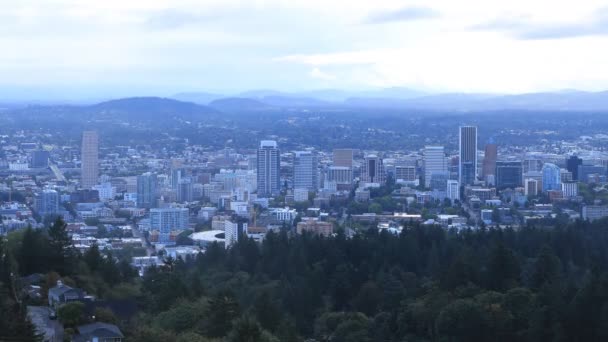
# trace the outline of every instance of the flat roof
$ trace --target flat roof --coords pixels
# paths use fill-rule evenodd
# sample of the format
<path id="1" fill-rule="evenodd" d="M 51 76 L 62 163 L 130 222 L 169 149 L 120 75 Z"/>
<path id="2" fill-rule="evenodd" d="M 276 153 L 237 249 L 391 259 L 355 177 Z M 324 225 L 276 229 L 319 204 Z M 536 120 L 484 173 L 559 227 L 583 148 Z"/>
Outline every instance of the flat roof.
<path id="1" fill-rule="evenodd" d="M 224 238 L 220 238 L 216 236 L 220 234 L 224 234 L 226 233 L 222 230 L 210 230 L 208 231 L 195 232 L 189 236 L 192 240 L 197 241 L 204 241 L 213 242 L 215 241 L 220 242 L 224 242 L 225 240 Z"/>

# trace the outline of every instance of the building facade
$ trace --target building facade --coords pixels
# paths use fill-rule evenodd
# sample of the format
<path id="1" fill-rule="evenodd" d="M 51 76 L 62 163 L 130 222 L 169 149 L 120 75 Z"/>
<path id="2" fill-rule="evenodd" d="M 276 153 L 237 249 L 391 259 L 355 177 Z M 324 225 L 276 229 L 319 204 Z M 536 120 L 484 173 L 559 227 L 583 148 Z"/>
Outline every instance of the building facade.
<path id="1" fill-rule="evenodd" d="M 364 162 L 361 167 L 361 181 L 364 183 L 373 183 L 384 184 L 386 177 L 383 162 L 381 158 L 374 154 L 370 154 L 365 157 Z"/>
<path id="2" fill-rule="evenodd" d="M 154 208 L 150 210 L 150 230 L 159 232 L 159 243 L 165 243 L 163 244 L 171 243 L 170 238 L 171 232 L 174 231 L 187 230 L 189 226 L 188 224 L 189 218 L 189 210 L 186 208 Z"/>
<path id="3" fill-rule="evenodd" d="M 554 164 L 550 163 L 544 163 L 542 170 L 542 188 L 543 192 L 554 190 L 561 190 L 561 181 L 560 168 Z"/>
<path id="4" fill-rule="evenodd" d="M 429 188 L 430 186 L 431 178 L 433 174 L 443 174 L 447 172 L 447 162 L 445 154 L 444 146 L 426 146 L 424 149 L 424 154 L 423 158 L 424 164 L 424 177 L 425 187 Z"/>
<path id="5" fill-rule="evenodd" d="M 280 182 L 280 153 L 276 141 L 265 140 L 260 142 L 260 147 L 257 152 L 257 189 L 258 197 L 268 197 L 280 194 L 281 185 Z"/>
<path id="6" fill-rule="evenodd" d="M 477 178 L 477 126 L 462 126 L 459 130 L 459 181 L 461 186 L 472 185 Z"/>
<path id="7" fill-rule="evenodd" d="M 318 176 L 317 157 L 313 152 L 307 151 L 294 152 L 293 171 L 293 189 L 307 189 L 308 191 L 315 192 L 318 186 Z"/>
<path id="8" fill-rule="evenodd" d="M 146 208 L 148 209 L 156 207 L 157 203 L 157 178 L 155 174 L 148 172 L 137 177 L 137 206 L 140 208 Z"/>
<path id="9" fill-rule="evenodd" d="M 82 188 L 89 189 L 97 184 L 99 175 L 99 165 L 98 156 L 99 144 L 97 131 L 84 131 L 82 136 L 81 157 L 81 184 Z"/>

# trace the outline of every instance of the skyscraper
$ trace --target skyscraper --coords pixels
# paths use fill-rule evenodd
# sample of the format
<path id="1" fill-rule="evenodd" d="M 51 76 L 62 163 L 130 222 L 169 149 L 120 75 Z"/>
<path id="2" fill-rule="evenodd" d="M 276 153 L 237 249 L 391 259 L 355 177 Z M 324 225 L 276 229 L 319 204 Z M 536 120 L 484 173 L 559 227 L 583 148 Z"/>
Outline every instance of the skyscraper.
<path id="1" fill-rule="evenodd" d="M 566 162 L 567 170 L 571 172 L 572 174 L 572 180 L 577 181 L 579 180 L 578 169 L 579 166 L 582 165 L 583 161 L 582 159 L 576 156 L 571 156 L 570 158 L 566 159 Z"/>
<path id="2" fill-rule="evenodd" d="M 482 176 L 484 181 L 487 181 L 487 177 L 491 175 L 497 176 L 495 174 L 497 158 L 497 145 L 491 139 L 485 146 L 485 150 L 482 171 Z"/>
<path id="3" fill-rule="evenodd" d="M 443 174 L 447 173 L 447 164 L 444 150 L 444 146 L 426 146 L 424 149 L 424 153 L 425 187 L 430 187 L 431 178 L 433 174 Z"/>
<path id="4" fill-rule="evenodd" d="M 49 165 L 49 160 L 50 154 L 48 151 L 42 150 L 31 151 L 31 167 L 34 168 L 47 168 Z"/>
<path id="5" fill-rule="evenodd" d="M 258 197 L 266 197 L 279 194 L 281 188 L 280 179 L 280 153 L 276 141 L 264 140 L 260 142 L 260 147 L 257 152 L 257 189 Z"/>
<path id="6" fill-rule="evenodd" d="M 58 213 L 59 209 L 59 195 L 57 191 L 49 189 L 45 189 L 35 197 L 35 206 L 36 210 L 41 217 L 48 215 L 53 215 Z"/>
<path id="7" fill-rule="evenodd" d="M 333 166 L 344 167 L 348 167 L 352 169 L 353 163 L 353 150 L 351 149 L 334 149 L 333 152 Z"/>
<path id="8" fill-rule="evenodd" d="M 179 180 L 177 187 L 177 198 L 178 202 L 189 202 L 193 200 L 193 186 L 192 182 L 190 178 L 183 178 Z"/>
<path id="9" fill-rule="evenodd" d="M 477 126 L 461 126 L 459 130 L 459 182 L 461 186 L 470 185 L 474 183 L 477 177 Z"/>
<path id="10" fill-rule="evenodd" d="M 98 154 L 98 134 L 94 131 L 84 131 L 82 136 L 81 159 L 81 186 L 86 189 L 88 189 L 97 184 L 99 175 Z"/>
<path id="11" fill-rule="evenodd" d="M 189 210 L 186 208 L 155 208 L 150 210 L 150 229 L 159 232 L 159 243 L 171 243 L 170 236 L 172 231 L 187 230 L 189 221 Z"/>
<path id="12" fill-rule="evenodd" d="M 376 183 L 383 184 L 385 181 L 385 173 L 383 164 L 383 160 L 374 154 L 370 154 L 365 157 L 363 165 L 361 167 L 361 181 L 364 183 Z"/>
<path id="13" fill-rule="evenodd" d="M 522 186 L 522 161 L 497 161 L 496 164 L 496 169 L 495 174 L 496 184 L 497 188 L 514 188 Z"/>
<path id="14" fill-rule="evenodd" d="M 156 207 L 157 185 L 157 178 L 155 174 L 148 172 L 137 177 L 137 206 L 140 208 L 152 208 Z"/>
<path id="15" fill-rule="evenodd" d="M 550 163 L 544 163 L 542 170 L 542 189 L 545 193 L 545 191 L 556 190 L 561 190 L 561 183 L 560 168 L 554 164 Z"/>
<path id="16" fill-rule="evenodd" d="M 307 151 L 294 152 L 293 173 L 293 189 L 306 189 L 309 191 L 317 191 L 318 180 L 317 159 L 313 152 Z"/>

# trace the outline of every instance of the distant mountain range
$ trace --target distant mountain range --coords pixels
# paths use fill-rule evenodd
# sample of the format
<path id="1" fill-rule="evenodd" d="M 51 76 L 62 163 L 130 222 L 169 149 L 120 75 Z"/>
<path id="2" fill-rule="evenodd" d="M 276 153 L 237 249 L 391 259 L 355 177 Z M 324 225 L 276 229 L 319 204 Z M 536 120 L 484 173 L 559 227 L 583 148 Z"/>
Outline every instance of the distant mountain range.
<path id="1" fill-rule="evenodd" d="M 275 112 L 294 109 L 301 110 L 344 109 L 353 110 L 358 108 L 367 109 L 414 110 L 452 112 L 476 112 L 510 110 L 529 111 L 608 111 L 608 91 L 600 92 L 588 92 L 572 90 L 556 92 L 533 93 L 514 95 L 450 93 L 440 94 L 427 94 L 403 88 L 392 88 L 375 91 L 363 92 L 351 92 L 336 90 L 325 90 L 297 93 L 287 93 L 270 90 L 259 90 L 242 93 L 235 96 L 227 96 L 210 93 L 179 93 L 170 98 L 152 97 L 135 97 L 112 100 L 90 105 L 63 105 L 66 111 L 108 116 L 120 116 L 144 117 L 153 118 L 180 117 L 184 119 L 200 117 L 200 115 L 219 116 L 223 113 Z M 12 104 L 0 104 L 0 113 L 27 107 L 27 104 Z M 37 107 L 57 107 L 51 105 L 43 106 L 31 104 Z"/>
<path id="2" fill-rule="evenodd" d="M 608 111 L 608 91 L 600 92 L 588 92 L 572 90 L 556 92 L 530 93 L 518 95 L 455 93 L 429 94 L 405 88 L 389 88 L 375 91 L 359 92 L 351 92 L 331 89 L 296 93 L 289 93 L 271 90 L 258 90 L 241 93 L 234 97 L 222 98 L 222 95 L 203 93 L 187 93 L 177 94 L 173 98 L 203 104 L 219 110 L 238 111 L 253 111 L 283 108 L 348 108 L 411 109 L 435 111 L 485 111 L 508 110 L 575 111 Z"/>

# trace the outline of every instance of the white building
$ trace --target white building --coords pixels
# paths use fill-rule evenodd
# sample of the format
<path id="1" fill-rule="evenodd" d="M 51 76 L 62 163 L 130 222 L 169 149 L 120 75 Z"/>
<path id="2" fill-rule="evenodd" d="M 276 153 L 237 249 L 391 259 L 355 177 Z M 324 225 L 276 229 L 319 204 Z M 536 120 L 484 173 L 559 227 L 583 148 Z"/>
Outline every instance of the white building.
<path id="1" fill-rule="evenodd" d="M 451 201 L 460 200 L 460 189 L 459 182 L 456 180 L 447 180 L 447 198 L 451 200 Z"/>
<path id="2" fill-rule="evenodd" d="M 291 222 L 295 219 L 297 215 L 297 211 L 294 209 L 290 209 L 288 207 L 284 208 L 274 208 L 270 209 L 270 213 L 276 220 L 286 222 Z"/>
<path id="3" fill-rule="evenodd" d="M 100 184 L 94 185 L 92 189 L 98 191 L 100 201 L 106 201 L 114 199 L 115 195 L 115 188 L 110 184 L 112 183 L 104 183 Z"/>
<path id="4" fill-rule="evenodd" d="M 582 216 L 583 220 L 587 220 L 592 221 L 600 219 L 608 216 L 608 206 L 584 206 L 582 209 Z"/>
<path id="5" fill-rule="evenodd" d="M 575 182 L 563 182 L 565 183 L 561 183 L 562 191 L 564 198 L 570 198 L 577 197 L 578 195 L 578 184 Z"/>
<path id="6" fill-rule="evenodd" d="M 242 233 L 247 233 L 247 223 L 242 223 L 240 228 L 238 223 L 230 221 L 225 221 L 225 248 L 229 248 L 234 244 L 238 242 L 239 236 Z"/>

